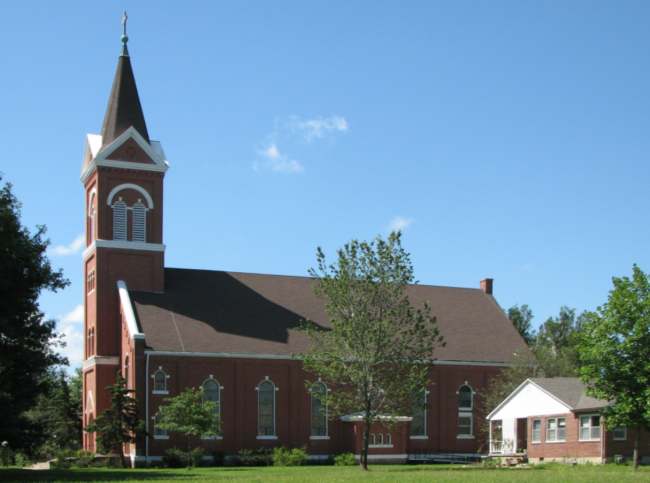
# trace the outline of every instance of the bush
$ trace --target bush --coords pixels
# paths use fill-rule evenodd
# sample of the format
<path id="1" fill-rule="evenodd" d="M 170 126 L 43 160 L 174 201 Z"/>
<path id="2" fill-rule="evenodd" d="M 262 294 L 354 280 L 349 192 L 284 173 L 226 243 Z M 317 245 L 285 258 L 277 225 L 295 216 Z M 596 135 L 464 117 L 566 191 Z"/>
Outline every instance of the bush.
<path id="1" fill-rule="evenodd" d="M 336 455 L 334 459 L 334 466 L 351 466 L 356 465 L 356 461 L 355 457 L 353 453 L 341 453 L 343 454 Z"/>
<path id="2" fill-rule="evenodd" d="M 200 466 L 202 464 L 202 460 L 205 453 L 205 451 L 201 448 L 195 448 L 190 451 L 189 456 L 189 461 L 191 462 L 191 466 L 194 467 Z"/>
<path id="3" fill-rule="evenodd" d="M 30 460 L 24 453 L 18 452 L 17 452 L 14 457 L 14 463 L 16 466 L 23 467 L 27 466 L 30 464 Z"/>
<path id="4" fill-rule="evenodd" d="M 245 449 L 238 451 L 236 459 L 236 464 L 243 466 L 269 466 L 273 464 L 272 449 L 268 448 L 260 448 L 256 450 L 249 450 Z"/>
<path id="5" fill-rule="evenodd" d="M 217 451 L 216 451 L 209 453 L 212 458 L 211 463 L 210 461 L 210 466 L 223 466 L 225 457 L 223 452 Z"/>
<path id="6" fill-rule="evenodd" d="M 0 464 L 3 466 L 9 466 L 13 461 L 13 452 L 9 446 L 8 441 L 3 441 L 0 445 Z"/>
<path id="7" fill-rule="evenodd" d="M 300 466 L 306 464 L 308 457 L 304 448 L 295 448 L 291 449 L 280 447 L 274 448 L 272 457 L 274 466 Z"/>
<path id="8" fill-rule="evenodd" d="M 76 460 L 74 465 L 80 468 L 86 468 L 92 466 L 94 461 L 94 454 L 83 450 L 79 450 L 76 454 Z"/>
<path id="9" fill-rule="evenodd" d="M 186 466 L 187 459 L 186 456 L 186 452 L 183 451 L 177 448 L 171 448 L 166 451 L 163 457 L 163 462 L 166 467 L 173 468 L 181 468 Z"/>

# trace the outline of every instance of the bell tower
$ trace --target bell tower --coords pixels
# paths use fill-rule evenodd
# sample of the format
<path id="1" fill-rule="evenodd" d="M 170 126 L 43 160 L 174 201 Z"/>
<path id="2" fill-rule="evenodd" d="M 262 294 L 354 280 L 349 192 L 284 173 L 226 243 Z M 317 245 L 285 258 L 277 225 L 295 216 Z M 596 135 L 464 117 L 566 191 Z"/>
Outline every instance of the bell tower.
<path id="1" fill-rule="evenodd" d="M 81 176 L 85 194 L 85 207 L 86 247 L 83 254 L 85 329 L 83 377 L 84 386 L 83 413 L 84 427 L 108 406 L 110 401 L 106 387 L 114 383 L 117 371 L 121 370 L 131 386 L 135 387 L 135 376 L 128 373 L 131 369 L 122 342 L 122 319 L 119 284 L 122 289 L 141 291 L 161 292 L 164 288 L 163 203 L 163 179 L 168 166 L 161 144 L 150 139 L 138 93 L 127 44 L 126 13 L 123 19 L 122 46 L 100 134 L 87 134 Z M 96 451 L 93 434 L 84 433 L 84 449 Z"/>

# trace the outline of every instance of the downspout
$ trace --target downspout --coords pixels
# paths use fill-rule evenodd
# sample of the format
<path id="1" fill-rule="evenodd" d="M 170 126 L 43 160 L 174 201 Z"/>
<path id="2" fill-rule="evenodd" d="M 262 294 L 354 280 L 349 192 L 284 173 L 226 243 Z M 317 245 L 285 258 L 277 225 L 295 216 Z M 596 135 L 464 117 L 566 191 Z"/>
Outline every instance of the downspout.
<path id="1" fill-rule="evenodd" d="M 150 354 L 146 352 L 146 361 L 145 368 L 146 372 L 145 377 L 145 465 L 147 465 L 149 461 L 149 415 L 149 405 L 148 400 L 149 392 L 148 388 L 149 374 L 149 358 Z"/>

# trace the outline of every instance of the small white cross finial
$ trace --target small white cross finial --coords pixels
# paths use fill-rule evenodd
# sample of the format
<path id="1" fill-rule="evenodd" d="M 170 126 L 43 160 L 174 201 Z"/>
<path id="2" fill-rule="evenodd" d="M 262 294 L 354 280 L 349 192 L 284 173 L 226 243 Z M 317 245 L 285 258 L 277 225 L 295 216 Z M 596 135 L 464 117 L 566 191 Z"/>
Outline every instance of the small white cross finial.
<path id="1" fill-rule="evenodd" d="M 127 34 L 127 27 L 128 15 L 126 11 L 124 11 L 122 17 L 121 21 L 123 28 L 123 36 L 126 36 Z"/>

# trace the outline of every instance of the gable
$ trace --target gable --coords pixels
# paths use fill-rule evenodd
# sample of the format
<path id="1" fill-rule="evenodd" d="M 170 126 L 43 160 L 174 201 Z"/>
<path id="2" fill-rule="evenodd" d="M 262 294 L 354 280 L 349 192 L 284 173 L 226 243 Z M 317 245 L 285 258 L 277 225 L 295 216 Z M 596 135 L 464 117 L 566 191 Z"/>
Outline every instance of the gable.
<path id="1" fill-rule="evenodd" d="M 518 388 L 492 413 L 487 418 L 491 420 L 508 420 L 533 416 L 542 415 L 561 414 L 570 412 L 571 408 L 557 399 L 529 380 L 527 380 Z"/>
<path id="2" fill-rule="evenodd" d="M 154 160 L 143 150 L 133 138 L 128 138 L 122 145 L 118 147 L 105 158 L 109 160 L 132 162 L 151 164 L 155 164 Z"/>

